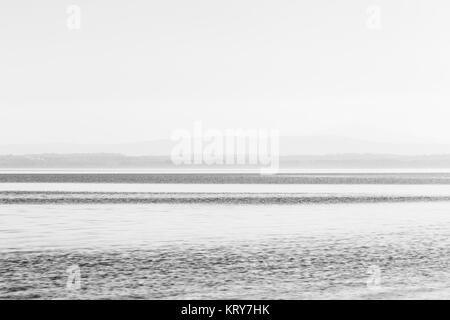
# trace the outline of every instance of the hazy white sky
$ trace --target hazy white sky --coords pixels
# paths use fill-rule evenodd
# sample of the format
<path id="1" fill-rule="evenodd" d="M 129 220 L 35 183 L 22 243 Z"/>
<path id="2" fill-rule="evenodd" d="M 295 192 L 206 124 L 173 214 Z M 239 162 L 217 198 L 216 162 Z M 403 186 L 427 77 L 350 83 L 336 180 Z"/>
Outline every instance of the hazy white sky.
<path id="1" fill-rule="evenodd" d="M 0 5 L 0 144 L 46 142 L 106 143 L 149 140 L 169 137 L 173 130 L 192 127 L 194 121 L 201 120 L 206 128 L 279 128 L 284 135 L 336 135 L 386 141 L 395 140 L 450 142 L 450 4 L 448 0 L 371 0 L 271 0 L 169 0 L 159 1 L 75 0 L 71 2 L 56 0 L 1 0 Z M 72 3 L 81 7 L 81 30 L 68 30 L 66 7 Z M 367 8 L 375 4 L 381 8 L 381 30 L 367 28 Z"/>

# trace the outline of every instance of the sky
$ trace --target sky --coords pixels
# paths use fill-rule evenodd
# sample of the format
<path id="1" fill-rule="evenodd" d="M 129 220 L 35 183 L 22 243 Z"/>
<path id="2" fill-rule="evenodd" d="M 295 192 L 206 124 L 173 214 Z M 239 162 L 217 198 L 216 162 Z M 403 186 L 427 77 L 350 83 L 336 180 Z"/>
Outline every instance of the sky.
<path id="1" fill-rule="evenodd" d="M 301 0 L 209 0 L 121 1 L 1 0 L 0 8 L 0 144 L 57 143 L 121 143 L 169 138 L 173 130 L 190 129 L 197 120 L 206 128 L 223 130 L 236 128 L 259 129 L 279 129 L 282 136 L 338 136 L 389 142 L 393 141 L 450 143 L 450 37 L 450 2 L 442 0 L 371 0 Z M 68 24 L 74 13 L 66 11 L 71 4 L 80 7 L 80 29 L 69 29 Z"/>

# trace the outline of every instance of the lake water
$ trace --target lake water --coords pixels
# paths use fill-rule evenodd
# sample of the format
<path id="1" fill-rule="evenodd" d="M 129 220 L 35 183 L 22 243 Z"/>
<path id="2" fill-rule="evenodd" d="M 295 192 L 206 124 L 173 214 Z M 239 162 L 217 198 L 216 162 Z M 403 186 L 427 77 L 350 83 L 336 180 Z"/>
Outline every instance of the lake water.
<path id="1" fill-rule="evenodd" d="M 449 185 L 367 185 L 203 184 L 140 184 L 0 183 L 0 199 L 5 200 L 0 207 L 0 297 L 12 299 L 23 298 L 46 299 L 91 298 L 212 299 L 371 299 L 450 298 L 450 201 L 445 200 L 450 194 Z M 67 288 L 68 270 L 72 266 L 79 266 L 81 287 L 76 289 Z M 238 201 L 222 201 L 217 199 L 230 199 L 237 196 L 273 199 L 262 205 Z M 320 201 L 313 203 L 291 203 L 283 199 L 319 197 Z M 141 203 L 139 199 L 158 198 L 171 195 L 165 203 Z M 88 203 L 92 197 L 111 199 L 120 196 L 119 202 Z M 379 197 L 379 201 L 347 202 L 339 199 L 370 199 Z M 199 203 L 196 197 L 207 197 L 220 194 L 208 203 Z M 26 202 L 40 197 L 47 199 L 45 203 Z M 51 203 L 62 195 L 67 201 Z M 172 201 L 182 193 L 183 202 Z M 402 202 L 390 201 L 402 196 Z M 332 204 L 325 199 L 336 199 Z M 10 199 L 22 199 L 16 203 Z"/>
<path id="2" fill-rule="evenodd" d="M 344 194 L 349 195 L 353 194 L 362 195 L 430 196 L 450 196 L 450 185 L 445 184 L 411 185 L 356 184 L 185 184 L 181 183 L 171 184 L 158 184 L 148 183 L 144 184 L 134 183 L 122 183 L 118 184 L 112 183 L 105 184 L 99 183 L 0 183 L 0 192 L 67 192 L 71 193 L 75 192 L 92 193 L 191 193 L 230 193 L 261 194 L 265 193 L 292 194 L 298 193 L 303 194 Z"/>

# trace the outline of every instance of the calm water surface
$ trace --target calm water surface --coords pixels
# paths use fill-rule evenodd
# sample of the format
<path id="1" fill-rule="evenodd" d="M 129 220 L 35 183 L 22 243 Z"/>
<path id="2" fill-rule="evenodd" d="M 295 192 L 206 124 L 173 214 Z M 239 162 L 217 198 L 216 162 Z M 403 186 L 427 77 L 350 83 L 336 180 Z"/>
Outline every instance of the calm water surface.
<path id="1" fill-rule="evenodd" d="M 121 183 L 117 184 L 113 183 L 0 183 L 0 192 L 86 192 L 119 193 L 129 192 L 138 193 L 251 193 L 255 194 L 268 193 L 281 193 L 288 194 L 293 193 L 316 194 L 364 195 L 417 196 L 450 196 L 450 185 L 446 184 L 404 185 L 360 184 L 183 184 L 179 183 L 173 184 L 156 184 L 148 183 L 144 184 L 130 183 Z"/>
<path id="2" fill-rule="evenodd" d="M 38 205 L 0 205 L 0 298 L 34 298 L 39 299 L 92 298 L 215 299 L 228 298 L 263 299 L 356 298 L 360 299 L 407 298 L 450 298 L 450 202 L 409 202 L 403 203 L 282 205 L 170 204 Z M 66 290 L 67 268 L 77 264 L 81 271 L 81 290 Z M 380 286 L 366 286 L 371 265 L 380 269 Z M 423 192 L 431 192 L 426 186 Z"/>

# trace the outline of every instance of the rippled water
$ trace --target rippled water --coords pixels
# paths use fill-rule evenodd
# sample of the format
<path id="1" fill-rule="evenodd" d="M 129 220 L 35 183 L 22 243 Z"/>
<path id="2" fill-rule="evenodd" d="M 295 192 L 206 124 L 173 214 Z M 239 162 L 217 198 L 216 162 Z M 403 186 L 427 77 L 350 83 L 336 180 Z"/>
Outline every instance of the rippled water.
<path id="1" fill-rule="evenodd" d="M 399 202 L 277 205 L 169 203 L 157 204 L 63 204 L 19 205 L 9 204 L 0 206 L 0 298 L 73 298 L 132 298 L 179 299 L 194 298 L 207 299 L 236 298 L 257 299 L 362 298 L 450 298 L 450 202 Z M 66 289 L 67 269 L 74 265 L 79 266 L 81 273 L 81 290 Z M 374 265 L 379 268 L 381 284 L 377 286 L 367 286 L 369 268 Z"/>

